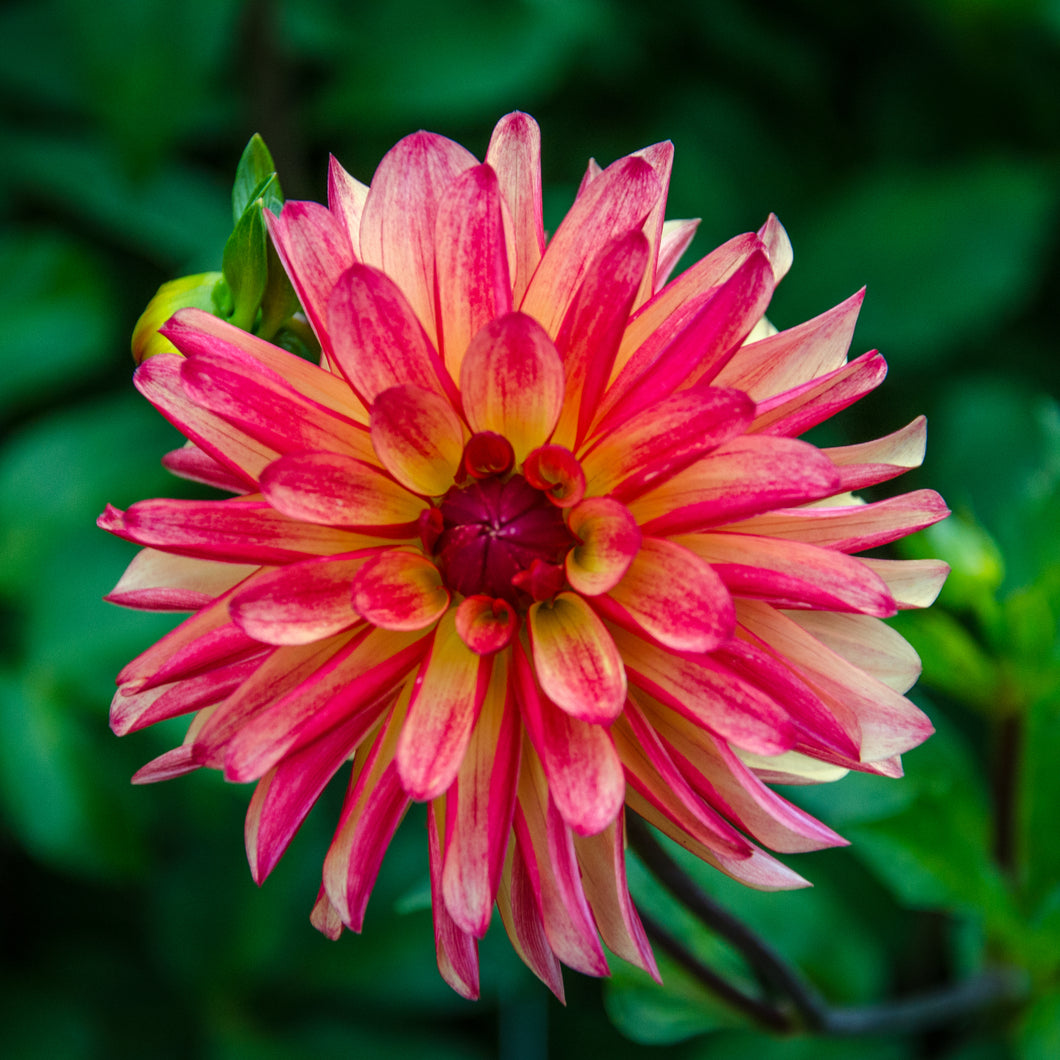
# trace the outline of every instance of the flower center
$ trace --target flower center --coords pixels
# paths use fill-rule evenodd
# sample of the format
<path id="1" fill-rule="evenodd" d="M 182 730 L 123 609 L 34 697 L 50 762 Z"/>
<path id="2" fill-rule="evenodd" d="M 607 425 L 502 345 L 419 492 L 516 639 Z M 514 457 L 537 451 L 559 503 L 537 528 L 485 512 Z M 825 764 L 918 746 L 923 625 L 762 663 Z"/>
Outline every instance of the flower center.
<path id="1" fill-rule="evenodd" d="M 578 541 L 567 527 L 561 510 L 519 473 L 505 479 L 496 475 L 450 489 L 440 504 L 441 531 L 434 545 L 434 552 L 448 588 L 466 596 L 483 594 L 517 604 L 539 596 L 539 588 L 556 579 L 552 593 L 560 589 L 563 558 Z"/>

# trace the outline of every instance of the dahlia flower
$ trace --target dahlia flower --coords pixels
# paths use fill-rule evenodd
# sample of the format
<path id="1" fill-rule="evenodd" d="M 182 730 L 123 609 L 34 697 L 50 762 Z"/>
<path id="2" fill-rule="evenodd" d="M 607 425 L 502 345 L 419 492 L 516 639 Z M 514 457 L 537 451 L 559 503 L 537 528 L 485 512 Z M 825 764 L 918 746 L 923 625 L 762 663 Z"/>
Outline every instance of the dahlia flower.
<path id="1" fill-rule="evenodd" d="M 318 366 L 196 308 L 180 309 L 160 330 L 176 350 L 143 361 L 134 384 L 189 440 L 164 460 L 170 471 L 235 495 L 213 500 L 150 499 L 102 514 L 100 526 L 143 547 L 108 599 L 131 607 L 193 614 L 122 670 L 110 717 L 118 735 L 179 715 L 194 714 L 183 744 L 140 769 L 136 782 L 163 780 L 207 766 L 236 782 L 256 781 L 245 828 L 252 877 L 264 881 L 327 783 L 341 770 L 349 780 L 311 921 L 328 936 L 359 929 L 386 847 L 412 801 L 425 802 L 436 944 L 441 975 L 466 997 L 479 993 L 477 946 L 496 907 L 517 954 L 562 998 L 561 963 L 594 976 L 608 974 L 607 949 L 658 976 L 651 949 L 628 892 L 624 862 L 624 815 L 631 809 L 719 870 L 757 889 L 795 888 L 805 882 L 763 848 L 790 854 L 844 841 L 767 785 L 832 781 L 850 769 L 898 777 L 901 755 L 933 730 L 905 695 L 920 667 L 912 649 L 880 619 L 931 602 L 947 571 L 943 563 L 855 557 L 943 517 L 942 499 L 929 490 L 866 503 L 852 495 L 920 463 L 925 443 L 923 418 L 880 440 L 825 450 L 795 438 L 880 384 L 886 367 L 877 351 L 846 361 L 861 292 L 809 322 L 778 333 L 763 314 L 792 257 L 788 239 L 775 216 L 668 280 L 697 223 L 663 220 L 673 147 L 664 142 L 587 172 L 572 207 L 550 240 L 543 231 L 538 126 L 518 112 L 496 126 L 483 163 L 451 140 L 420 131 L 394 146 L 367 187 L 331 161 L 327 205 L 289 201 L 267 227 L 322 351 Z"/>

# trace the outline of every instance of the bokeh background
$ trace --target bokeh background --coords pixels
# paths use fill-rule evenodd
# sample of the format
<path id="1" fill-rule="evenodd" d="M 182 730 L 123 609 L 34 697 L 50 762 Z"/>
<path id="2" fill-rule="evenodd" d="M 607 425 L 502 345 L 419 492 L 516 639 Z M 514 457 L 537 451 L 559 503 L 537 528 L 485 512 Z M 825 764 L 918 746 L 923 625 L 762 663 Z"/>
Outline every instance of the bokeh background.
<path id="1" fill-rule="evenodd" d="M 482 1057 L 667 1057 L 1041 1059 L 1060 1056 L 1059 682 L 1060 366 L 1055 326 L 1060 269 L 1060 4 L 1055 0 L 667 0 L 393 0 L 373 4 L 334 0 L 9 0 L 0 13 L 0 871 L 3 888 L 0 1053 L 6 1057 Z M 411 815 L 388 854 L 362 936 L 327 943 L 307 923 L 338 797 L 330 791 L 266 886 L 256 889 L 243 862 L 242 818 L 250 793 L 202 773 L 148 789 L 127 786 L 137 766 L 180 740 L 181 726 L 114 739 L 105 720 L 115 672 L 173 621 L 102 604 L 134 550 L 93 527 L 99 510 L 149 496 L 190 494 L 157 463 L 178 438 L 131 388 L 128 337 L 142 307 L 164 279 L 220 266 L 234 165 L 252 131 L 266 137 L 288 198 L 323 198 L 328 151 L 364 181 L 397 138 L 422 126 L 456 138 L 481 156 L 496 118 L 515 107 L 534 113 L 543 127 L 547 225 L 556 227 L 591 155 L 603 163 L 662 138 L 677 144 L 668 215 L 703 218 L 689 261 L 776 211 L 790 232 L 797 259 L 769 314 L 783 328 L 815 315 L 868 284 L 853 352 L 879 347 L 892 365 L 887 383 L 828 429 L 828 442 L 864 440 L 929 414 L 929 461 L 899 485 L 939 487 L 958 515 L 933 534 L 917 535 L 911 554 L 943 554 L 957 569 L 936 611 L 901 623 L 926 660 L 918 695 L 940 733 L 908 758 L 903 782 L 857 777 L 808 793 L 805 803 L 853 841 L 852 849 L 790 859 L 816 888 L 788 896 L 745 893 L 710 871 L 697 873 L 709 890 L 763 932 L 837 1004 L 862 1004 L 960 980 L 993 963 L 1023 970 L 1024 1000 L 924 1035 L 887 1034 L 856 1041 L 774 1040 L 748 1027 L 667 965 L 667 992 L 621 967 L 607 986 L 569 973 L 564 1009 L 511 956 L 497 924 L 483 946 L 484 1000 L 471 1005 L 452 994 L 435 973 L 422 817 Z M 672 907 L 636 865 L 632 884 L 644 907 L 674 922 L 703 957 L 739 974 L 733 956 Z"/>

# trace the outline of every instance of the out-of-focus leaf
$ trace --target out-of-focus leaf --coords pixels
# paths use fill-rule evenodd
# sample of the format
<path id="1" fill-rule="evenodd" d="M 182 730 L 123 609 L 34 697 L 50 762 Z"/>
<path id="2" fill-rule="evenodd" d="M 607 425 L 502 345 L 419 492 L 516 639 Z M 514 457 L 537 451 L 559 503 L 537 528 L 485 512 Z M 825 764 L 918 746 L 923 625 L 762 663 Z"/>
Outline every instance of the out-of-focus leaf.
<path id="1" fill-rule="evenodd" d="M 184 485 L 160 468 L 160 456 L 180 443 L 180 436 L 138 395 L 130 390 L 127 394 L 35 422 L 18 433 L 0 451 L 0 510 L 5 514 L 0 524 L 0 591 L 15 595 L 33 589 L 46 558 L 54 556 L 57 541 L 78 528 L 89 528 L 108 501 L 122 508 L 144 496 L 187 493 Z M 60 569 L 80 563 L 77 553 L 62 555 Z M 143 455 L 143 459 L 129 460 L 132 450 Z M 133 547 L 124 545 L 131 560 Z"/>
<path id="2" fill-rule="evenodd" d="M 903 556 L 910 558 L 937 558 L 947 562 L 951 569 L 938 601 L 943 606 L 981 611 L 989 605 L 1004 579 L 1004 560 L 996 543 L 984 528 L 963 512 L 955 512 L 941 522 L 903 540 L 899 546 Z"/>
<path id="3" fill-rule="evenodd" d="M 886 818 L 847 826 L 844 833 L 852 842 L 854 854 L 862 859 L 903 904 L 916 909 L 955 909 L 983 917 L 994 931 L 1018 933 L 1019 917 L 991 854 L 990 816 L 984 779 L 957 731 L 934 710 L 937 732 L 921 747 L 905 757 L 907 777 L 899 783 L 913 787 L 916 799 L 903 811 Z"/>
<path id="4" fill-rule="evenodd" d="M 1018 840 L 1025 864 L 1026 878 L 1024 890 L 1029 908 L 1035 909 L 1053 892 L 1060 880 L 1060 845 L 1055 841 L 1057 809 L 1060 803 L 1060 675 L 1058 675 L 1051 693 L 1047 693 L 1030 707 L 1026 715 L 1023 739 L 1018 802 L 1021 811 Z"/>
<path id="5" fill-rule="evenodd" d="M 851 284 L 867 283 L 868 293 L 860 318 L 858 332 L 883 351 L 893 366 L 912 371 L 923 359 L 957 355 L 963 342 L 989 328 L 998 328 L 1032 299 L 1040 281 L 1058 201 L 1056 182 L 1046 170 L 1024 162 L 983 157 L 928 169 L 864 170 L 865 176 L 845 194 L 825 201 L 818 221 L 798 233 L 799 259 L 814 262 L 814 269 L 798 277 L 800 295 L 818 311 L 851 293 Z"/>
<path id="6" fill-rule="evenodd" d="M 1021 1060 L 1053 1060 L 1060 1055 L 1060 993 L 1054 990 L 1035 1001 L 1023 1017 L 1018 1031 L 1016 1056 Z"/>
<path id="7" fill-rule="evenodd" d="M 65 534 L 55 533 L 46 541 L 49 548 L 36 571 L 33 595 L 27 601 L 19 635 L 27 664 L 63 688 L 79 688 L 83 694 L 95 688 L 100 709 L 100 723 L 111 694 L 114 675 L 127 662 L 174 627 L 186 615 L 135 611 L 104 602 L 103 595 L 111 590 L 137 549 L 94 527 L 89 516 L 78 529 Z"/>
<path id="8" fill-rule="evenodd" d="M 851 1060 L 855 1055 L 858 1060 L 907 1060 L 909 1055 L 903 1042 L 893 1039 L 858 1037 L 854 1049 L 850 1040 L 812 1036 L 786 1037 L 773 1037 L 751 1030 L 722 1032 L 706 1041 L 691 1055 L 697 1060 L 746 1060 L 752 1056 L 755 1060 Z"/>
<path id="9" fill-rule="evenodd" d="M 647 974 L 616 960 L 605 989 L 605 1007 L 613 1023 L 628 1037 L 643 1044 L 662 1045 L 678 1042 L 702 1033 L 743 1025 L 741 1017 L 697 984 L 686 973 L 664 957 L 657 954 L 664 985 L 656 984 Z"/>
<path id="10" fill-rule="evenodd" d="M 600 40 L 616 15 L 598 0 L 544 0 L 516 5 L 476 5 L 473 17 L 454 18 L 451 8 L 409 0 L 364 6 L 356 20 L 335 19 L 332 5 L 319 1 L 286 6 L 284 36 L 318 61 L 338 62 L 336 78 L 316 102 L 314 109 L 331 123 L 346 123 L 355 115 L 359 122 L 419 122 L 429 118 L 451 120 L 487 106 L 495 110 L 544 95 L 586 46 Z"/>
<path id="11" fill-rule="evenodd" d="M 143 851 L 133 830 L 114 827 L 121 813 L 121 803 L 109 796 L 113 786 L 99 784 L 93 770 L 98 756 L 81 720 L 33 674 L 21 679 L 11 672 L 0 672 L 0 721 L 5 737 L 0 743 L 0 796 L 5 818 L 23 846 L 33 857 L 76 875 L 123 875 L 142 862 Z"/>
<path id="12" fill-rule="evenodd" d="M 171 273 L 190 273 L 215 268 L 230 227 L 224 182 L 186 164 L 139 178 L 130 177 L 114 156 L 88 137 L 73 139 L 47 135 L 10 132 L 6 137 L 4 174 L 10 187 L 25 197 L 47 203 L 61 213 L 87 223 Z"/>
<path id="13" fill-rule="evenodd" d="M 60 0 L 53 32 L 71 37 L 76 44 L 76 68 L 80 76 L 83 105 L 100 120 L 133 168 L 145 172 L 154 167 L 164 151 L 189 129 L 216 118 L 223 69 L 233 63 L 236 24 L 243 5 L 237 0 L 185 0 L 179 5 L 145 3 L 140 0 L 110 0 L 104 18 L 94 0 Z"/>
<path id="14" fill-rule="evenodd" d="M 944 692 L 959 702 L 987 713 L 994 713 L 999 706 L 997 691 L 1000 678 L 999 668 L 960 621 L 947 611 L 936 609 L 924 612 L 902 612 L 892 622 L 892 626 L 910 642 L 920 656 L 924 668 L 921 680 L 923 684 Z"/>
<path id="15" fill-rule="evenodd" d="M 28 396 L 57 388 L 64 391 L 110 361 L 111 345 L 116 339 L 116 323 L 108 288 L 98 265 L 81 243 L 55 232 L 24 229 L 0 235 L 0 288 L 4 293 L 4 316 L 2 328 L 3 355 L 0 359 L 0 415 L 16 408 Z"/>
<path id="16" fill-rule="evenodd" d="M 998 376 L 954 380 L 933 419 L 932 461 L 952 508 L 970 510 L 997 542 L 1004 557 L 1007 586 L 1029 585 L 1047 567 L 1060 565 L 1060 547 L 1050 515 L 1060 514 L 1060 414 L 1056 401 L 1029 386 Z"/>

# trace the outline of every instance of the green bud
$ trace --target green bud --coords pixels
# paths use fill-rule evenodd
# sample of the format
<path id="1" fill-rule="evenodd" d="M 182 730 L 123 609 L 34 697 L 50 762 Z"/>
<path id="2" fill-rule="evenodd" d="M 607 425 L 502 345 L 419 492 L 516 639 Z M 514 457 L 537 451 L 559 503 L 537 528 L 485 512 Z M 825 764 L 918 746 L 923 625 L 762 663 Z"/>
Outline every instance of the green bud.
<path id="1" fill-rule="evenodd" d="M 149 357 L 162 353 L 178 353 L 171 342 L 158 333 L 158 329 L 180 308 L 195 307 L 212 312 L 214 291 L 222 279 L 221 273 L 211 272 L 174 279 L 162 284 L 141 315 L 134 329 L 131 343 L 134 360 L 139 364 Z"/>

